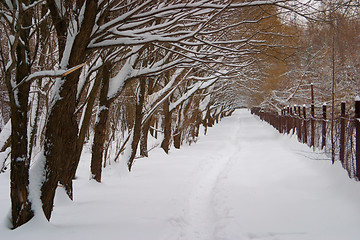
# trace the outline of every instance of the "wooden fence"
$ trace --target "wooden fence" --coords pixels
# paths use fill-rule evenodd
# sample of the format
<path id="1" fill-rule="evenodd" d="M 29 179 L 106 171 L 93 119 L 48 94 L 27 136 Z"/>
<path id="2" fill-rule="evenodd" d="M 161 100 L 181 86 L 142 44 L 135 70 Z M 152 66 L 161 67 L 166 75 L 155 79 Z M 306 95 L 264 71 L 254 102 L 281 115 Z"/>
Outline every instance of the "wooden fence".
<path id="1" fill-rule="evenodd" d="M 333 120 L 327 118 L 327 109 L 326 105 L 322 105 L 322 113 L 320 117 L 316 116 L 314 104 L 308 110 L 304 105 L 303 107 L 297 106 L 284 108 L 280 114 L 268 111 L 258 108 L 251 108 L 252 114 L 258 115 L 263 120 L 267 122 L 275 128 L 281 133 L 285 134 L 295 134 L 299 142 L 306 143 L 310 148 L 323 150 L 331 158 L 333 163 L 337 160 L 341 162 L 343 167 L 347 170 L 349 177 L 358 180 L 360 179 L 360 100 L 355 101 L 355 114 L 346 115 L 346 108 L 345 103 L 341 103 L 341 115 Z"/>

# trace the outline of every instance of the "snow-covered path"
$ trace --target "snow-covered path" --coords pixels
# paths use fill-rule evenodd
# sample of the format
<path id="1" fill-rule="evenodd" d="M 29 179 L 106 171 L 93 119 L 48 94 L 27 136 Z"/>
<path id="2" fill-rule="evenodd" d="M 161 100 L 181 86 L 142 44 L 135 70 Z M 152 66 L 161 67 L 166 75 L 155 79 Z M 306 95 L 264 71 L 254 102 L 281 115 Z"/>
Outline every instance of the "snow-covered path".
<path id="1" fill-rule="evenodd" d="M 214 127 L 194 145 L 184 147 L 180 150 L 172 149 L 170 154 L 166 155 L 159 149 L 152 150 L 149 158 L 139 160 L 135 163 L 133 173 L 127 174 L 121 169 L 119 164 L 113 164 L 103 172 L 103 184 L 88 181 L 88 156 L 84 156 L 75 185 L 75 202 L 68 201 L 62 192 L 58 191 L 52 220 L 50 224 L 36 220 L 15 231 L 7 230 L 3 223 L 0 228 L 1 239 L 81 239 L 154 240 L 348 240 L 358 240 L 360 235 L 360 183 L 350 180 L 338 164 L 331 165 L 330 161 L 322 161 L 323 155 L 312 153 L 307 146 L 297 143 L 293 137 L 279 135 L 272 127 L 250 115 L 247 110 L 239 110 Z M 5 215 L 9 208 L 8 191 L 8 174 L 0 174 L 0 214 Z"/>

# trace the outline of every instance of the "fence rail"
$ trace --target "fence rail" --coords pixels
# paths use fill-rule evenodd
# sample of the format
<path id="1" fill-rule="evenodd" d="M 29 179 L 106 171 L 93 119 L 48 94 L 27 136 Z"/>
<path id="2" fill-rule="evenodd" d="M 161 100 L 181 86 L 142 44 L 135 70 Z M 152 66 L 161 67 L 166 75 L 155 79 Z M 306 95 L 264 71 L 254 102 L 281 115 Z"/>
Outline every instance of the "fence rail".
<path id="1" fill-rule="evenodd" d="M 322 108 L 322 115 L 320 118 L 315 116 L 315 109 L 314 105 L 311 106 L 309 115 L 306 107 L 297 106 L 284 108 L 280 114 L 274 112 L 266 111 L 260 108 L 252 108 L 251 113 L 260 117 L 260 119 L 267 122 L 283 134 L 292 134 L 297 136 L 298 141 L 307 144 L 310 148 L 323 150 L 331 158 L 333 163 L 337 160 L 341 162 L 343 167 L 348 173 L 349 177 L 359 181 L 360 179 L 360 100 L 355 102 L 355 116 L 347 116 L 345 113 L 345 103 L 341 103 L 341 115 L 333 119 L 327 119 L 326 104 Z"/>

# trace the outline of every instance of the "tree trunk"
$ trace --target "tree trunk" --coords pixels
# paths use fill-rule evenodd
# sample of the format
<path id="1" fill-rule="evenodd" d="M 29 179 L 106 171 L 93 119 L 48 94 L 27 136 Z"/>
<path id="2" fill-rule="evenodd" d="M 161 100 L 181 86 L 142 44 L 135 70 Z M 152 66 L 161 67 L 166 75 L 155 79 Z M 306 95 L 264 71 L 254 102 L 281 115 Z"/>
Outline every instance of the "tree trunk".
<path id="1" fill-rule="evenodd" d="M 130 172 L 134 161 L 138 145 L 141 135 L 141 126 L 143 115 L 142 111 L 144 103 L 146 87 L 146 79 L 139 79 L 140 83 L 139 84 L 139 88 L 137 96 L 137 100 L 135 114 L 135 120 L 133 132 L 133 137 L 131 145 L 131 152 L 128 161 L 128 168 Z"/>
<path id="2" fill-rule="evenodd" d="M 151 124 L 153 120 L 153 117 L 149 117 L 149 118 L 143 125 L 141 129 L 140 146 L 140 155 L 146 157 L 148 157 L 148 136 L 150 129 Z M 147 95 L 149 95 L 153 93 L 154 89 L 154 81 L 150 78 L 148 78 Z M 150 133 L 154 136 L 154 132 Z"/>
<path id="3" fill-rule="evenodd" d="M 173 139 L 174 143 L 174 147 L 177 149 L 180 149 L 181 145 L 181 132 L 177 127 L 174 133 Z"/>
<path id="4" fill-rule="evenodd" d="M 177 123 L 174 133 L 173 138 L 174 143 L 173 143 L 175 148 L 178 149 L 180 149 L 181 143 L 181 132 L 180 127 L 181 129 L 182 116 L 181 111 L 182 113 L 182 108 L 180 108 L 178 112 L 178 116 Z"/>
<path id="5" fill-rule="evenodd" d="M 64 78 L 64 84 L 59 94 L 61 98 L 55 103 L 49 116 L 45 134 L 45 143 L 44 147 L 46 160 L 44 171 L 45 171 L 45 180 L 41 189 L 41 199 L 43 204 L 43 208 L 46 218 L 50 219 L 53 206 L 53 200 L 57 186 L 59 181 L 63 184 L 66 189 L 68 195 L 72 200 L 72 188 L 71 179 L 68 179 L 68 172 L 71 166 L 75 161 L 76 148 L 78 125 L 74 116 L 76 96 L 76 82 L 78 79 L 78 74 L 73 74 L 68 76 L 66 80 Z"/>
<path id="6" fill-rule="evenodd" d="M 168 99 L 164 101 L 163 106 L 164 122 L 163 120 L 164 127 L 163 125 L 164 132 L 164 136 L 161 146 L 166 153 L 170 152 L 169 151 L 171 136 L 171 132 L 172 116 L 172 112 L 169 111 L 169 108 L 170 100 Z"/>
<path id="7" fill-rule="evenodd" d="M 86 135 L 89 129 L 91 117 L 92 117 L 93 108 L 100 85 L 102 78 L 102 68 L 97 74 L 94 85 L 90 92 L 83 119 L 79 133 L 79 134 L 76 146 L 76 150 L 74 167 L 71 172 L 70 174 L 73 180 L 74 179 L 75 179 L 76 170 L 79 163 L 84 143 Z"/>
<path id="8" fill-rule="evenodd" d="M 32 119 L 32 125 L 30 121 L 30 124 L 31 130 L 29 142 L 29 158 L 31 158 L 34 147 L 35 147 L 38 133 L 37 133 L 39 125 L 41 110 L 42 110 L 41 99 L 41 95 L 38 91 L 37 93 L 34 93 L 34 97 L 32 101 L 33 107 L 34 109 L 34 103 L 35 105 L 35 117 L 36 118 Z M 45 23 L 40 25 L 40 34 L 39 38 L 40 44 L 40 48 L 41 50 L 38 65 L 41 66 L 41 70 L 45 70 L 46 66 L 47 66 L 46 61 L 47 52 L 49 51 L 49 45 L 47 41 L 48 36 L 49 24 L 48 22 Z M 42 5 L 41 10 L 41 14 L 43 18 L 48 11 L 46 6 Z M 38 79 L 37 78 L 36 83 L 38 89 L 41 89 L 42 83 L 42 79 Z"/>
<path id="9" fill-rule="evenodd" d="M 155 117 L 151 118 L 150 123 L 150 133 L 156 140 L 158 136 L 158 122 L 157 118 L 153 118 Z"/>
<path id="10" fill-rule="evenodd" d="M 209 121 L 210 115 L 210 113 L 209 106 L 206 111 L 204 119 L 202 121 L 204 128 L 204 133 L 206 136 L 207 132 L 207 128 L 212 126 L 208 126 L 210 125 L 210 119 Z"/>
<path id="11" fill-rule="evenodd" d="M 25 223 L 32 218 L 33 214 L 31 208 L 31 204 L 28 198 L 29 172 L 30 159 L 28 155 L 28 149 L 27 126 L 28 121 L 27 114 L 27 109 L 29 93 L 29 84 L 23 84 L 16 90 L 9 93 L 10 97 L 11 117 L 11 124 L 12 128 L 11 133 L 11 141 L 12 145 L 11 150 L 11 173 L 10 177 L 11 181 L 11 192 L 12 214 L 12 219 L 13 227 L 15 228 Z M 18 46 L 17 53 L 17 58 L 16 83 L 20 83 L 22 79 L 26 77 L 30 72 L 30 67 L 25 62 L 25 50 L 23 46 Z"/>
<path id="12" fill-rule="evenodd" d="M 32 218 L 34 214 L 31 208 L 31 203 L 28 198 L 29 194 L 29 173 L 30 159 L 28 155 L 28 146 L 27 127 L 28 123 L 27 110 L 30 84 L 28 83 L 21 84 L 16 90 L 13 90 L 10 73 L 6 71 L 7 87 L 9 92 L 11 113 L 11 141 L 12 145 L 11 152 L 11 162 L 10 183 L 11 211 L 13 228 L 16 228 L 26 223 Z M 16 48 L 10 50 L 15 50 L 16 59 L 13 60 L 16 61 L 15 82 L 17 84 L 21 83 L 23 79 L 29 75 L 31 71 L 29 60 L 30 55 L 29 40 L 29 29 L 32 24 L 32 14 L 29 10 L 22 13 L 22 19 L 17 21 L 22 21 L 19 27 L 20 35 L 20 40 Z"/>
<path id="13" fill-rule="evenodd" d="M 73 194 L 72 185 L 72 172 L 76 171 L 77 166 L 76 145 L 78 138 L 78 126 L 75 114 L 77 87 L 80 73 L 79 70 L 57 80 L 60 86 L 56 94 L 59 97 L 53 100 L 53 105 L 47 121 L 45 135 L 44 152 L 46 160 L 44 170 L 44 180 L 41 189 L 41 199 L 45 216 L 49 220 L 51 216 L 56 187 L 59 181 L 64 186 L 69 197 L 72 199 Z M 86 6 L 84 11 L 83 20 L 79 31 L 75 37 L 66 67 L 70 68 L 83 63 L 86 56 L 85 52 L 88 41 L 94 26 L 97 9 L 97 1 L 93 0 L 85 1 Z M 53 18 L 55 14 L 51 14 Z M 82 6 L 76 6 L 79 8 Z"/>
<path id="14" fill-rule="evenodd" d="M 148 157 L 148 135 L 150 127 L 151 119 L 150 117 L 147 122 L 144 124 L 143 125 L 141 129 L 140 146 L 140 155 L 146 157 Z"/>
<path id="15" fill-rule="evenodd" d="M 101 182 L 102 162 L 104 150 L 104 146 L 106 134 L 106 124 L 108 119 L 109 113 L 110 102 L 107 98 L 108 88 L 109 90 L 110 71 L 110 67 L 108 63 L 104 65 L 102 72 L 102 80 L 100 96 L 99 111 L 97 120 L 95 125 L 94 136 L 94 141 L 92 147 L 91 170 L 91 178 L 96 180 L 97 182 Z"/>
<path id="16" fill-rule="evenodd" d="M 199 137 L 200 127 L 202 119 L 202 114 L 201 112 L 197 112 L 196 117 L 195 123 L 195 127 L 193 137 L 193 139 L 195 139 Z"/>

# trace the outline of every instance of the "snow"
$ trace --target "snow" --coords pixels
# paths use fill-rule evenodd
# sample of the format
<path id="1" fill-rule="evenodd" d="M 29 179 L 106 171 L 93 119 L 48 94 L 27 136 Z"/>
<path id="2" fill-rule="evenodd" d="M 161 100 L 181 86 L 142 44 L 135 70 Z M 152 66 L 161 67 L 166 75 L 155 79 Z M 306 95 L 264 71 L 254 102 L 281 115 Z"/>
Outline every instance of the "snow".
<path id="1" fill-rule="evenodd" d="M 11 135 L 11 121 L 10 119 L 2 129 L 0 133 L 0 149 L 1 149 L 5 146 L 6 142 L 9 138 Z"/>
<path id="2" fill-rule="evenodd" d="M 205 89 L 210 86 L 218 80 L 219 79 L 216 79 L 205 82 L 197 82 L 190 87 L 188 91 L 184 94 L 175 102 L 174 103 L 170 103 L 169 110 L 170 111 L 172 111 L 178 106 L 186 100 L 188 99 L 199 90 L 204 89 Z"/>
<path id="3" fill-rule="evenodd" d="M 117 74 L 116 76 L 110 79 L 109 86 L 108 94 L 107 95 L 108 99 L 112 98 L 121 91 L 125 83 L 129 78 L 134 70 L 133 66 L 134 66 L 139 56 L 138 50 L 141 48 L 139 46 L 135 46 L 132 50 L 133 54 L 130 58 L 128 58 L 124 65 L 121 69 Z"/>
<path id="4" fill-rule="evenodd" d="M 47 221 L 45 217 L 42 213 L 42 204 L 40 200 L 41 192 L 41 184 L 44 182 L 45 178 L 44 173 L 45 159 L 44 152 L 42 151 L 35 157 L 35 161 L 33 161 L 30 172 L 29 177 L 30 181 L 29 188 L 29 198 L 32 203 L 32 209 L 34 213 L 35 216 L 32 222 L 35 222 L 34 226 L 35 225 L 47 225 Z"/>
<path id="5" fill-rule="evenodd" d="M 211 99 L 210 95 L 208 95 L 200 102 L 199 109 L 201 112 L 204 112 L 208 105 Z"/>
<path id="6" fill-rule="evenodd" d="M 360 184 L 348 178 L 346 173 L 337 162 L 334 166 L 323 154 L 313 152 L 305 145 L 298 143 L 295 137 L 280 134 L 268 124 L 251 115 L 247 110 L 236 110 L 232 117 L 226 118 L 213 128 L 208 129 L 208 135 L 200 137 L 196 144 L 178 150 L 172 148 L 168 156 L 159 148 L 152 150 L 149 158 L 137 159 L 131 173 L 125 173 L 123 164 L 112 163 L 103 172 L 103 180 L 101 184 L 88 180 L 89 172 L 90 150 L 84 151 L 74 185 L 75 189 L 74 202 L 69 201 L 60 187 L 57 192 L 52 220 L 48 223 L 39 217 L 24 226 L 13 231 L 6 229 L 7 215 L 10 207 L 9 194 L 9 173 L 0 174 L 0 216 L 4 216 L 4 220 L 0 227 L 1 239 L 86 239 L 151 240 L 337 240 L 357 240 L 360 232 L 357 224 L 360 220 Z M 36 177 L 36 168 L 31 176 Z"/>
<path id="7" fill-rule="evenodd" d="M 6 4 L 10 10 L 13 10 L 14 6 L 13 7 L 12 1 L 8 0 L 5 0 Z"/>
<path id="8" fill-rule="evenodd" d="M 168 83 L 160 90 L 156 92 L 155 92 L 148 96 L 148 105 L 151 106 L 163 95 L 173 87 L 176 80 L 180 75 L 181 74 L 185 71 L 183 68 L 177 68 L 174 73 L 175 74 L 172 74 L 170 79 Z"/>

